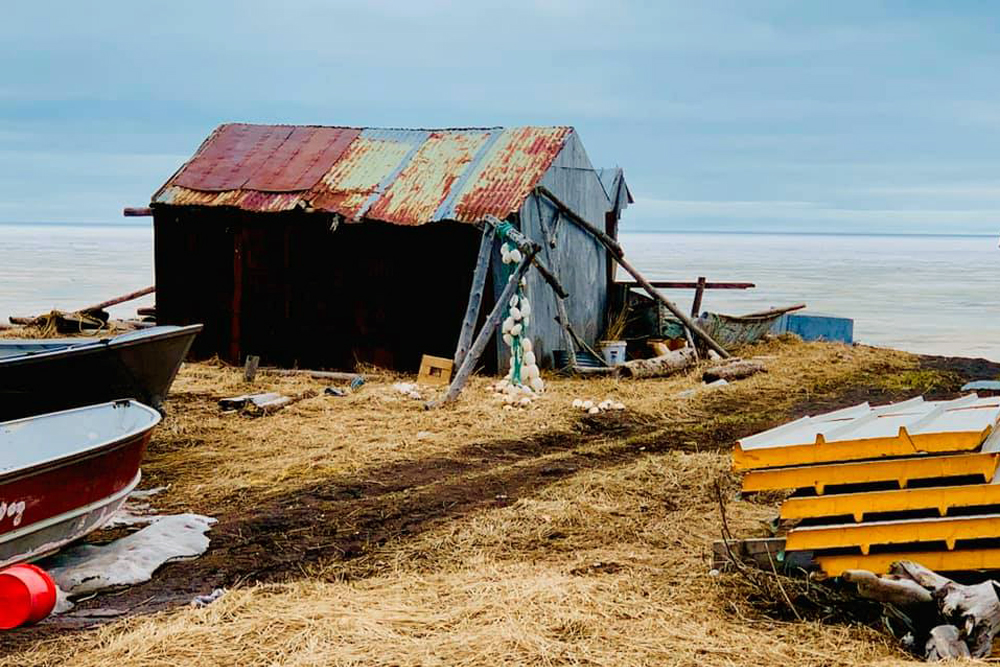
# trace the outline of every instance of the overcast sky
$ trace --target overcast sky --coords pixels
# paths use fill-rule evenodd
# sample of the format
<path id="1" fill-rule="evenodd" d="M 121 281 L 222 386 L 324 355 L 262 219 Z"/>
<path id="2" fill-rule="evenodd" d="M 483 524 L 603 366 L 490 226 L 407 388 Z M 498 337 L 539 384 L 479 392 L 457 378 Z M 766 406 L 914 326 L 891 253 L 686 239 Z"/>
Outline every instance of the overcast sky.
<path id="1" fill-rule="evenodd" d="M 116 222 L 124 205 L 143 205 L 218 123 L 234 121 L 411 127 L 564 124 L 576 126 L 595 166 L 621 165 L 638 203 L 627 212 L 624 229 L 1000 233 L 1000 3 L 966 0 L 893 2 L 773 0 L 609 2 L 539 0 L 535 2 L 274 0 L 268 1 L 41 0 L 5 4 L 0 38 L 0 221 Z"/>

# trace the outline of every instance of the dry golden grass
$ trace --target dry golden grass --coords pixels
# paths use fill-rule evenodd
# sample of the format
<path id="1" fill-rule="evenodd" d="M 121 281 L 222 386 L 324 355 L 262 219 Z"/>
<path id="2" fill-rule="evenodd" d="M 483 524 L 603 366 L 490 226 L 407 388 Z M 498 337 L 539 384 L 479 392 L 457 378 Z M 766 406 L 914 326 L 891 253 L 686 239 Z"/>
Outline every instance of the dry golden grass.
<path id="1" fill-rule="evenodd" d="M 530 408 L 505 411 L 489 389 L 491 378 L 474 377 L 457 403 L 439 410 L 424 410 L 424 402 L 412 399 L 391 388 L 398 377 L 378 374 L 358 392 L 340 399 L 321 394 L 328 381 L 260 374 L 252 386 L 244 382 L 241 369 L 212 364 L 186 364 L 173 387 L 168 416 L 155 435 L 146 472 L 176 485 L 171 496 L 180 502 L 200 497 L 207 505 L 249 493 L 271 495 L 337 475 L 354 475 L 393 462 L 451 454 L 476 443 L 500 439 L 519 439 L 540 433 L 569 432 L 581 413 L 570 406 L 575 397 L 598 401 L 611 397 L 626 403 L 630 421 L 664 425 L 722 418 L 743 419 L 746 415 L 719 415 L 705 409 L 705 399 L 761 403 L 778 416 L 790 405 L 830 390 L 839 381 L 872 368 L 898 371 L 913 366 L 913 358 L 903 353 L 872 348 L 774 341 L 751 348 L 754 355 L 776 358 L 771 371 L 724 388 L 703 390 L 690 400 L 676 399 L 677 393 L 700 386 L 700 368 L 681 376 L 641 381 L 547 377 L 547 390 Z M 216 399 L 252 392 L 272 391 L 295 397 L 316 394 L 264 419 L 250 419 L 234 413 L 223 414 L 216 408 Z M 424 398 L 439 396 L 444 390 L 422 390 Z"/>
<path id="2" fill-rule="evenodd" d="M 334 475 L 359 475 L 390 462 L 459 455 L 472 444 L 557 432 L 572 437 L 580 415 L 569 406 L 573 398 L 617 398 L 628 405 L 627 418 L 653 429 L 634 441 L 610 433 L 571 450 L 547 452 L 501 465 L 507 469 L 582 460 L 606 460 L 554 481 L 542 479 L 507 506 L 484 507 L 413 535 L 396 537 L 364 557 L 373 576 L 351 578 L 353 564 L 334 559 L 319 563 L 292 582 L 235 589 L 206 609 L 184 609 L 114 623 L 92 631 L 61 636 L 0 658 L 0 666 L 65 664 L 85 667 L 175 665 L 776 665 L 885 665 L 909 663 L 892 640 L 869 628 L 811 622 L 785 622 L 766 617 L 749 604 L 737 575 L 709 576 L 708 552 L 720 533 L 716 480 L 729 492 L 735 488 L 727 453 L 711 442 L 651 454 L 641 448 L 659 433 L 671 438 L 680 424 L 693 433 L 720 420 L 755 422 L 780 417 L 791 405 L 833 394 L 862 381 L 913 371 L 914 357 L 886 350 L 777 341 L 753 348 L 752 354 L 772 356 L 771 372 L 682 401 L 675 393 L 697 386 L 697 374 L 650 381 L 549 379 L 547 394 L 526 411 L 503 411 L 486 390 L 487 379 L 476 379 L 456 406 L 433 411 L 391 389 L 389 379 L 373 381 L 347 399 L 318 396 L 262 419 L 219 415 L 213 399 L 247 391 L 237 370 L 196 364 L 186 367 L 176 385 L 171 415 L 155 436 L 147 469 L 170 482 L 169 505 L 222 506 L 232 497 L 265 498 Z M 773 505 L 731 501 L 726 512 L 736 534 L 755 533 L 776 512 Z M 264 377 L 253 388 L 295 395 L 324 386 L 312 380 Z M 722 405 L 745 405 L 745 410 L 719 414 Z M 480 470 L 462 479 L 473 485 Z"/>

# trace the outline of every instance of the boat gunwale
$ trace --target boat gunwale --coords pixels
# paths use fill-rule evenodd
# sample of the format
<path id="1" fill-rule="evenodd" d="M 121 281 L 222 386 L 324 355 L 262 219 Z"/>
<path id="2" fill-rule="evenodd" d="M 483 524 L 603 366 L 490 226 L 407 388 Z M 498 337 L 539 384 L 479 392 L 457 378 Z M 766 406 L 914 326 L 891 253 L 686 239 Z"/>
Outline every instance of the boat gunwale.
<path id="1" fill-rule="evenodd" d="M 153 333 L 146 336 L 138 336 L 124 340 L 115 340 L 126 334 L 93 340 L 77 345 L 62 346 L 50 350 L 0 357 L 0 368 L 32 363 L 39 360 L 45 360 L 73 353 L 82 354 L 92 354 L 112 350 L 123 349 L 137 345 L 190 335 L 193 337 L 203 330 L 203 324 L 192 324 L 182 326 L 168 331 Z"/>
<path id="2" fill-rule="evenodd" d="M 135 439 L 147 436 L 162 420 L 162 415 L 156 410 L 135 399 L 119 399 L 117 400 L 16 419 L 0 423 L 0 429 L 12 424 L 35 421 L 77 412 L 92 411 L 103 408 L 117 409 L 121 407 L 142 409 L 152 417 L 150 421 L 112 438 L 106 439 L 82 449 L 34 462 L 29 465 L 0 472 L 0 486 L 24 477 L 40 473 L 45 469 L 60 468 L 116 448 L 116 446 L 128 444 Z"/>

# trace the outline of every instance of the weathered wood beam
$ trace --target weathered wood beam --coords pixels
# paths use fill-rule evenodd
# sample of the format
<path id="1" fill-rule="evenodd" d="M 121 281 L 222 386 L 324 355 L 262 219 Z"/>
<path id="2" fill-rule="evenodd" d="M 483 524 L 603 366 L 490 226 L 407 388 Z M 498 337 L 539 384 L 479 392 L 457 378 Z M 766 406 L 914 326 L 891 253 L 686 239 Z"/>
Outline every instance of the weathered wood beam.
<path id="1" fill-rule="evenodd" d="M 577 367 L 577 360 L 574 342 L 575 337 L 572 331 L 565 304 L 562 297 L 556 292 L 557 321 L 561 324 L 568 365 L 572 368 Z M 536 211 L 544 241 L 544 251 L 547 259 L 554 271 L 558 272 L 559 268 L 557 258 L 553 256 L 553 250 L 556 246 L 554 236 L 546 220 L 538 197 L 535 197 Z"/>
<path id="2" fill-rule="evenodd" d="M 150 286 L 145 288 L 80 309 L 75 312 L 86 312 L 100 310 L 145 296 L 156 291 L 155 286 Z"/>
<path id="3" fill-rule="evenodd" d="M 356 379 L 363 379 L 363 375 L 356 373 L 328 371 L 293 369 L 259 368 L 258 372 L 280 376 L 302 376 L 320 380 L 353 381 Z"/>
<path id="4" fill-rule="evenodd" d="M 552 205 L 559 209 L 562 214 L 597 238 L 615 255 L 620 258 L 624 256 L 624 251 L 620 244 L 606 233 L 593 225 L 580 216 L 564 203 L 554 194 L 543 186 L 540 185 L 535 187 L 535 193 L 541 195 Z"/>
<path id="5" fill-rule="evenodd" d="M 653 280 L 647 282 L 654 287 L 661 289 L 698 289 L 700 282 L 672 281 L 659 281 Z M 755 283 L 743 282 L 704 282 L 704 289 L 748 289 L 756 287 Z M 638 282 L 632 281 L 617 281 L 615 285 L 631 288 L 637 288 L 642 286 Z"/>
<path id="6" fill-rule="evenodd" d="M 484 225 L 483 231 L 466 311 L 461 327 L 459 339 L 453 361 L 455 367 L 460 367 L 471 345 L 480 310 L 494 244 L 496 229 L 494 225 Z"/>
<path id="7" fill-rule="evenodd" d="M 123 210 L 123 217 L 148 217 L 153 215 L 152 209 L 149 207 L 125 207 Z"/>
<path id="8" fill-rule="evenodd" d="M 518 287 L 521 278 L 531 265 L 535 255 L 540 249 L 536 243 L 531 249 L 525 254 L 495 303 L 491 312 L 464 359 L 453 379 L 446 394 L 441 400 L 429 402 L 424 406 L 429 409 L 456 400 L 467 382 L 484 350 L 499 326 L 506 306 Z"/>

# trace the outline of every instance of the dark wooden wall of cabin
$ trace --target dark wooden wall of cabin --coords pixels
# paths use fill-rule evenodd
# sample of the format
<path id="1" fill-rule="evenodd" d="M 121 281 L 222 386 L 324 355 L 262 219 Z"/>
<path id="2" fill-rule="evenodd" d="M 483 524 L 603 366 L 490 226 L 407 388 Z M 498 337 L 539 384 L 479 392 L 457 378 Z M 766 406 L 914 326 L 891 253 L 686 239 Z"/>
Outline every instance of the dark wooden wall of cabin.
<path id="1" fill-rule="evenodd" d="M 422 353 L 452 357 L 471 284 L 480 232 L 472 225 L 444 222 L 412 227 L 373 222 L 342 224 L 331 232 L 329 218 L 302 212 L 270 214 L 194 209 L 156 212 L 157 310 L 162 323 L 203 322 L 206 326 L 193 351 L 200 358 L 216 355 L 238 364 L 249 354 L 260 355 L 263 363 L 287 366 L 351 369 L 359 362 L 408 371 L 417 370 Z M 495 352 L 483 360 L 489 370 L 496 367 Z"/>

